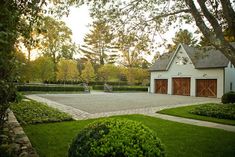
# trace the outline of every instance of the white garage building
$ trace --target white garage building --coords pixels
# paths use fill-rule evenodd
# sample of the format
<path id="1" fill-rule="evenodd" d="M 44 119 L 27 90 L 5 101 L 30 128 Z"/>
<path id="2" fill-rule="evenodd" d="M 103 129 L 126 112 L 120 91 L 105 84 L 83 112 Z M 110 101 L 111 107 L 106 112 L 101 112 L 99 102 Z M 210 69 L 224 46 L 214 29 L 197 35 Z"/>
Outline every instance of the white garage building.
<path id="1" fill-rule="evenodd" d="M 150 92 L 153 93 L 169 94 L 178 95 L 192 96 L 205 97 L 215 97 L 220 98 L 225 93 L 231 91 L 235 91 L 235 68 L 231 63 L 220 51 L 213 49 L 207 49 L 200 50 L 196 48 L 190 47 L 184 44 L 180 44 L 174 53 L 166 53 L 162 55 L 150 69 L 151 74 L 150 87 Z"/>

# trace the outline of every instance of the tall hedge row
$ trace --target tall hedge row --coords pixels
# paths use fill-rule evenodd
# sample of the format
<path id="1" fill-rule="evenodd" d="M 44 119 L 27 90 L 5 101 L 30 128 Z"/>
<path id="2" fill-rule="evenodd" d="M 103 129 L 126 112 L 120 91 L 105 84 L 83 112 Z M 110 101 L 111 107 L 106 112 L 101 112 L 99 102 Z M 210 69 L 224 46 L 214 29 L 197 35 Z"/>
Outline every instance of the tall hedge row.
<path id="1" fill-rule="evenodd" d="M 21 86 L 17 86 L 17 90 L 20 91 L 84 91 L 84 87 L 80 86 L 52 86 L 36 85 L 19 85 Z"/>

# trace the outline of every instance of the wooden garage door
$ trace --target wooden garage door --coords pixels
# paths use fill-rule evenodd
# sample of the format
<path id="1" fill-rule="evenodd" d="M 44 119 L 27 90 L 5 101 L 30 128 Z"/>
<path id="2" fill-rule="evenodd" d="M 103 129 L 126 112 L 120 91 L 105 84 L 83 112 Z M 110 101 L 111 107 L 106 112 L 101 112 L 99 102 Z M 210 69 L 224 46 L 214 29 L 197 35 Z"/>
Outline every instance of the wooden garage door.
<path id="1" fill-rule="evenodd" d="M 201 97 L 217 97 L 217 80 L 215 79 L 197 79 L 196 82 L 196 96 Z"/>
<path id="2" fill-rule="evenodd" d="M 189 96 L 190 94 L 190 78 L 174 78 L 172 79 L 173 83 L 173 94 L 176 95 L 180 95 Z"/>
<path id="3" fill-rule="evenodd" d="M 168 79 L 156 79 L 155 82 L 155 93 L 166 94 L 167 94 L 168 85 L 167 80 Z"/>

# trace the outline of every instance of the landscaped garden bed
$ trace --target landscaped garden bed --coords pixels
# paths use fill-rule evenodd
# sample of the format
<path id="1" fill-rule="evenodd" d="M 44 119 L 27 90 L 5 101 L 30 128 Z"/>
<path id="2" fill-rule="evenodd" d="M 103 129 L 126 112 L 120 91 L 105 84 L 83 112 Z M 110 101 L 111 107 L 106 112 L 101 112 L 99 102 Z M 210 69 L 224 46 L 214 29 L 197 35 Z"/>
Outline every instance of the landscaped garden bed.
<path id="1" fill-rule="evenodd" d="M 195 119 L 208 121 L 220 123 L 224 124 L 235 125 L 235 105 L 233 104 L 220 104 L 212 103 L 209 103 L 205 104 L 196 105 L 181 107 L 166 109 L 157 112 L 159 113 L 176 116 L 182 117 Z"/>
<path id="2" fill-rule="evenodd" d="M 18 103 L 13 103 L 10 108 L 14 113 L 17 119 L 20 123 L 21 124 L 27 124 L 46 123 L 51 122 L 68 121 L 72 120 L 72 118 L 71 116 L 56 109 L 50 107 L 45 104 L 40 103 L 32 100 L 28 100 L 26 101 L 22 101 Z"/>

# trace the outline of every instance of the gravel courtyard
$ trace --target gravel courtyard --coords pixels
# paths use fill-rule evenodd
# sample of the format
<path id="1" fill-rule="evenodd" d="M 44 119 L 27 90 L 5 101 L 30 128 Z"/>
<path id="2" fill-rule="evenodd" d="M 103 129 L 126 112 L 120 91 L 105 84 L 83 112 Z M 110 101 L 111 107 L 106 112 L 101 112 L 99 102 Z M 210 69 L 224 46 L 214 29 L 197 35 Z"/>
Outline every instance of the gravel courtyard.
<path id="1" fill-rule="evenodd" d="M 112 112 L 118 111 L 129 110 L 152 108 L 162 108 L 180 105 L 185 104 L 192 104 L 206 102 L 219 102 L 221 99 L 213 98 L 206 98 L 196 97 L 182 96 L 166 95 L 160 94 L 138 93 L 111 93 L 96 92 L 89 94 L 37 94 L 37 96 L 68 106 L 84 111 L 91 114 L 97 113 Z"/>

